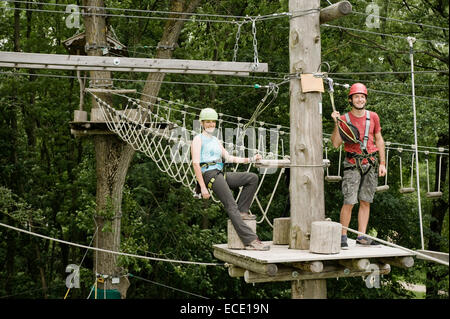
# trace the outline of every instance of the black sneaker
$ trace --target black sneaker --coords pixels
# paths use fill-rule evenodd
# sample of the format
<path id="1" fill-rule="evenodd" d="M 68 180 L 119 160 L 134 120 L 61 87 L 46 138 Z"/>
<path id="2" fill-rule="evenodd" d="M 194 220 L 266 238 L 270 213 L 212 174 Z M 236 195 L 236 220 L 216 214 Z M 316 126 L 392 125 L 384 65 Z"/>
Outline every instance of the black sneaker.
<path id="1" fill-rule="evenodd" d="M 366 237 L 363 237 L 359 238 L 359 236 L 356 240 L 356 244 L 361 246 L 370 247 L 375 247 L 380 245 L 379 243 Z"/>
<path id="2" fill-rule="evenodd" d="M 348 250 L 349 248 L 347 241 L 341 241 L 341 249 L 344 250 Z"/>

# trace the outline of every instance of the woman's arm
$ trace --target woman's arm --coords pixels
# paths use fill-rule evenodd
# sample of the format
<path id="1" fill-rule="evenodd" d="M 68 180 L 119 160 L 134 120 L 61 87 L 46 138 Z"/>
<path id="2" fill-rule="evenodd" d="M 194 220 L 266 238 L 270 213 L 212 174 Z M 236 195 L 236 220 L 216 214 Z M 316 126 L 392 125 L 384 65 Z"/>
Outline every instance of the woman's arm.
<path id="1" fill-rule="evenodd" d="M 195 136 L 193 140 L 191 146 L 191 154 L 194 172 L 197 180 L 200 186 L 202 197 L 207 200 L 210 196 L 210 194 L 205 184 L 201 170 L 200 163 L 201 141 L 201 140 L 200 136 Z"/>
<path id="2" fill-rule="evenodd" d="M 225 163 L 242 163 L 246 164 L 251 162 L 252 161 L 256 161 L 261 159 L 262 158 L 260 154 L 257 154 L 251 158 L 247 158 L 234 156 L 230 155 L 228 151 L 223 147 L 222 143 L 220 143 L 220 146 L 222 150 L 222 156 L 225 160 Z"/>

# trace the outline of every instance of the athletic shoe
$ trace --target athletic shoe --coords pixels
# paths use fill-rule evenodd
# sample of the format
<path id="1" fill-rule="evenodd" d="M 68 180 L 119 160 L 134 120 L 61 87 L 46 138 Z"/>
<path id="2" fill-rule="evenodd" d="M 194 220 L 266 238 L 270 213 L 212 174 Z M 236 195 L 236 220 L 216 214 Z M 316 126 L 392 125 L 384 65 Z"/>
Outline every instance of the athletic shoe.
<path id="1" fill-rule="evenodd" d="M 373 247 L 381 245 L 377 242 L 368 238 L 363 236 L 364 237 L 358 237 L 356 240 L 357 245 L 368 247 Z"/>
<path id="2" fill-rule="evenodd" d="M 253 240 L 250 244 L 245 247 L 246 250 L 252 250 L 265 251 L 270 250 L 270 246 L 269 245 L 265 245 L 258 239 Z"/>
<path id="3" fill-rule="evenodd" d="M 347 241 L 341 241 L 341 249 L 344 250 L 348 250 L 349 248 Z"/>
<path id="4" fill-rule="evenodd" d="M 245 220 L 252 220 L 256 219 L 256 216 L 251 214 L 247 212 L 245 213 L 241 212 L 240 214 L 242 219 Z"/>

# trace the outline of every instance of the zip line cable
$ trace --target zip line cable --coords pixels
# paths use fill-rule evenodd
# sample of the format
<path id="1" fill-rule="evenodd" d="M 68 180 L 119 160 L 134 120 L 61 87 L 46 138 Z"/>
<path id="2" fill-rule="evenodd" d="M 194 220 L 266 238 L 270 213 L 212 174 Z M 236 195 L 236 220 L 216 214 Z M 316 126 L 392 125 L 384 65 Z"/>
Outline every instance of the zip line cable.
<path id="1" fill-rule="evenodd" d="M 0 226 L 41 238 L 73 246 L 105 253 L 107 253 L 129 257 L 137 258 L 156 261 L 176 263 L 187 264 L 199 265 L 210 266 L 223 266 L 226 264 L 214 263 L 198 262 L 168 259 L 152 257 L 144 256 L 122 252 L 103 249 L 95 247 L 92 247 L 63 240 L 43 235 L 29 231 L 9 225 L 0 222 Z"/>
<path id="2" fill-rule="evenodd" d="M 209 299 L 209 298 L 193 293 L 183 290 L 176 288 L 163 284 L 147 279 L 130 273 L 129 272 L 127 276 L 130 278 L 134 278 L 150 283 L 170 289 L 180 292 L 190 295 L 198 297 L 204 299 Z"/>
<path id="3" fill-rule="evenodd" d="M 375 35 L 384 36 L 400 39 L 405 40 L 408 38 L 404 36 L 395 35 L 377 32 L 364 30 L 360 29 L 345 27 L 336 25 L 332 25 L 324 23 L 324 24 L 319 25 L 322 27 L 335 28 L 342 30 L 352 31 L 357 32 L 371 34 Z M 448 42 L 438 41 L 440 40 L 435 40 L 423 39 L 417 38 L 416 41 L 426 42 L 431 43 L 440 43 L 447 44 L 448 46 Z"/>
<path id="4" fill-rule="evenodd" d="M 76 5 L 81 8 L 109 10 L 124 11 L 143 13 L 161 14 L 172 15 L 185 15 L 189 16 L 212 17 L 226 18 L 239 19 L 244 19 L 249 16 L 231 15 L 226 15 L 202 13 L 186 12 L 161 11 L 155 10 L 135 9 L 131 9 L 112 7 L 104 7 L 90 6 Z M 408 24 L 415 25 L 423 27 L 432 28 L 443 30 L 450 30 L 448 28 L 421 23 L 398 19 L 386 17 L 378 15 L 360 12 L 356 11 L 352 11 L 352 14 L 368 16 L 374 17 L 390 21 L 398 22 L 404 24 Z M 259 15 L 259 19 L 271 19 L 280 17 L 285 16 L 294 16 L 298 12 L 318 11 L 321 9 L 307 9 L 309 10 L 304 10 L 292 12 L 286 12 L 276 13 L 260 16 Z M 42 2 L 25 1 L 13 0 L 0 0 L 3 2 L 25 4 L 46 5 L 58 7 L 67 7 L 67 4 L 50 3 Z M 329 5 L 331 3 L 328 1 Z"/>

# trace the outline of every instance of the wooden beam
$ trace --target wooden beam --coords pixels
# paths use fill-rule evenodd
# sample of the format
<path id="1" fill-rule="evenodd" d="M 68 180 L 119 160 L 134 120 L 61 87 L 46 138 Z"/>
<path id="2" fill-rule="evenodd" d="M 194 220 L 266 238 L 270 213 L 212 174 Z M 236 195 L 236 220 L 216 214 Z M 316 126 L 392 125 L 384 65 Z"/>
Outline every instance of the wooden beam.
<path id="1" fill-rule="evenodd" d="M 323 271 L 324 267 L 323 262 L 319 261 L 315 261 L 313 262 L 302 262 L 292 263 L 290 264 L 292 267 L 300 269 L 305 271 L 308 272 L 318 273 Z"/>
<path id="2" fill-rule="evenodd" d="M 349 14 L 352 12 L 352 6 L 350 2 L 348 1 L 341 1 L 320 10 L 320 24 L 328 22 Z"/>
<path id="3" fill-rule="evenodd" d="M 0 66 L 5 67 L 33 68 L 46 69 L 75 70 L 106 71 L 145 72 L 208 74 L 239 75 L 247 75 L 251 72 L 268 72 L 268 67 L 267 63 L 259 63 L 258 65 L 248 62 L 205 61 L 195 60 L 161 59 L 129 58 L 125 57 L 93 56 L 69 55 L 13 52 L 0 52 Z"/>
<path id="4" fill-rule="evenodd" d="M 246 270 L 242 268 L 238 267 L 234 265 L 230 265 L 228 268 L 228 272 L 230 277 L 236 278 L 239 277 L 243 277 Z"/>
<path id="5" fill-rule="evenodd" d="M 397 267 L 404 268 L 406 269 L 411 267 L 414 265 L 414 261 L 413 257 L 409 256 L 405 256 L 407 257 L 400 257 L 384 258 L 380 258 L 379 260 L 384 263 L 387 263 Z"/>
<path id="6" fill-rule="evenodd" d="M 232 255 L 220 250 L 214 248 L 214 256 L 218 259 L 237 266 L 241 268 L 250 270 L 250 271 L 270 276 L 274 276 L 278 272 L 278 268 L 276 264 L 267 264 L 259 263 L 250 259 L 246 259 Z"/>
<path id="7" fill-rule="evenodd" d="M 373 269 L 361 270 L 353 270 L 343 267 L 325 266 L 324 271 L 319 273 L 308 272 L 286 267 L 280 267 L 278 273 L 274 276 L 270 276 L 257 273 L 247 270 L 244 275 L 244 279 L 246 283 L 260 283 L 271 282 L 294 281 L 306 281 L 306 282 L 331 278 L 350 277 L 357 277 L 369 275 L 373 273 Z M 390 264 L 377 264 L 379 271 L 379 275 L 389 274 L 391 270 Z"/>
<path id="8" fill-rule="evenodd" d="M 365 270 L 369 267 L 370 263 L 369 259 L 364 258 L 362 259 L 355 259 L 339 260 L 339 264 L 340 264 L 348 268 L 356 270 Z"/>

